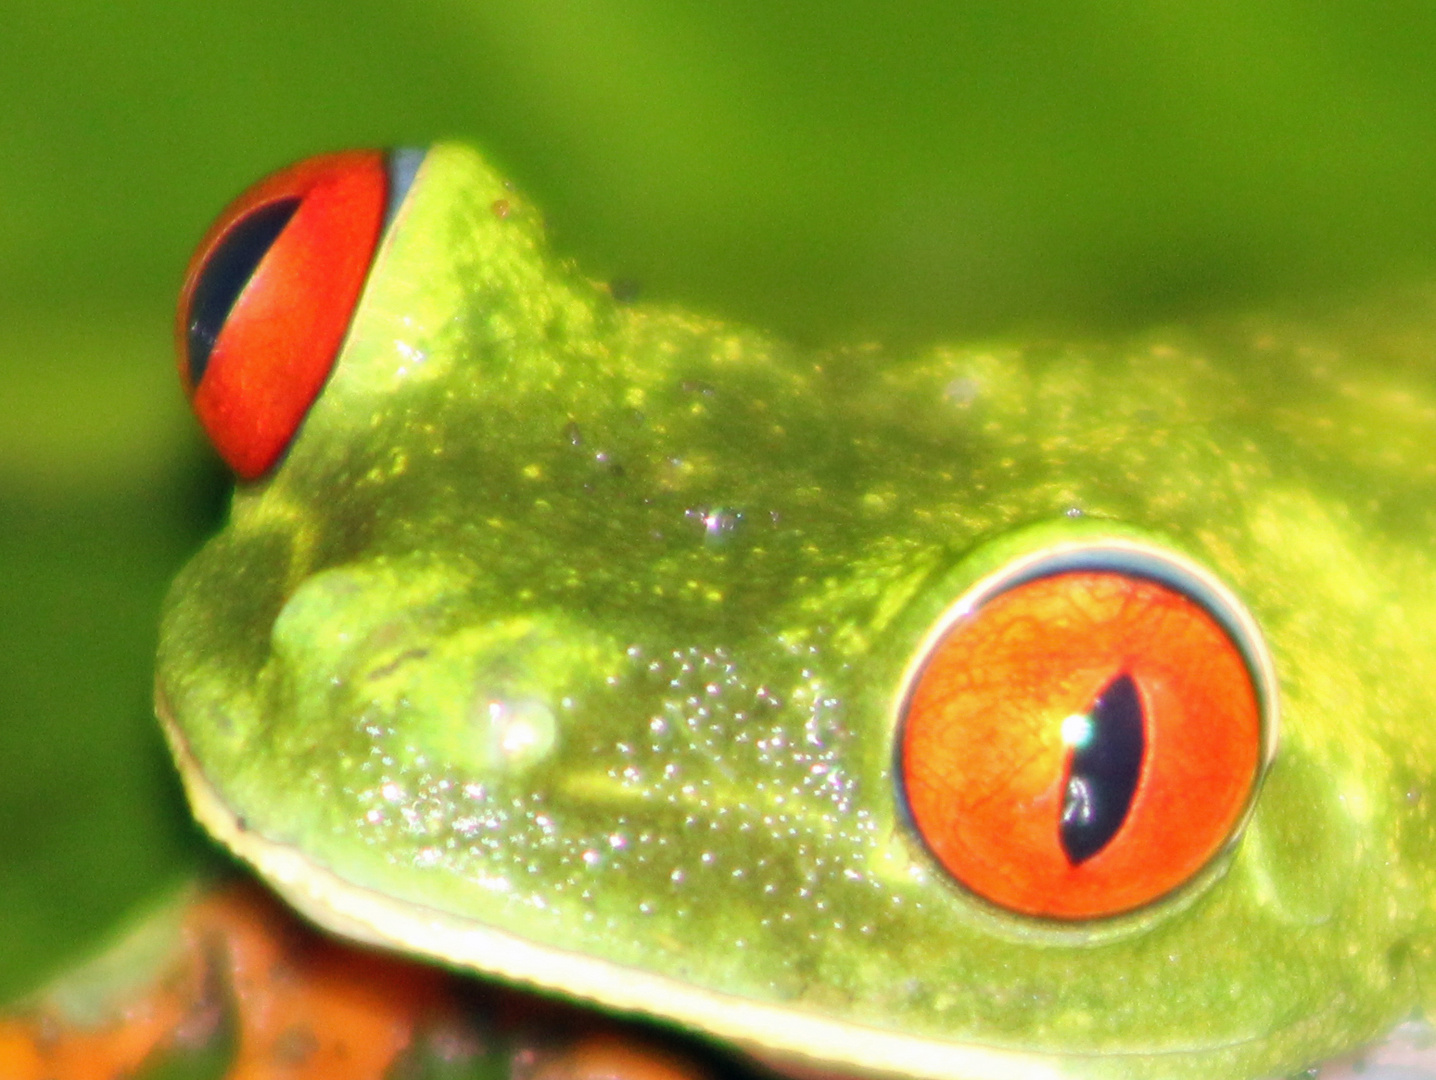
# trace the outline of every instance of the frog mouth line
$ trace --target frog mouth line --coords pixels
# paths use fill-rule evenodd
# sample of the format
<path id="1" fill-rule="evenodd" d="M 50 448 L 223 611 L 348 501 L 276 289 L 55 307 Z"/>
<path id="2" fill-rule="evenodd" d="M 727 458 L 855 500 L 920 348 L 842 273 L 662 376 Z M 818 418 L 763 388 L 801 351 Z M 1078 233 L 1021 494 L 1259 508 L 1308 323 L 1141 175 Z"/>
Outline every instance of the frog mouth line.
<path id="1" fill-rule="evenodd" d="M 318 926 L 361 943 L 430 958 L 467 970 L 595 1003 L 606 1009 L 654 1017 L 742 1046 L 769 1063 L 938 1080 L 1057 1080 L 1074 1075 L 1063 1063 L 1218 1053 L 1279 1036 L 1281 1031 L 1319 1023 L 1325 1012 L 1263 1035 L 1164 1050 L 1045 1053 L 912 1036 L 790 1010 L 694 986 L 628 966 L 535 943 L 481 923 L 355 885 L 287 845 L 268 841 L 249 830 L 206 778 L 179 729 L 163 691 L 157 685 L 154 704 L 194 814 L 209 833 L 250 866 L 293 907 Z M 661 1014 L 651 1006 L 653 1000 L 665 1003 Z M 810 1051 L 813 1046 L 824 1048 L 821 1059 Z"/>

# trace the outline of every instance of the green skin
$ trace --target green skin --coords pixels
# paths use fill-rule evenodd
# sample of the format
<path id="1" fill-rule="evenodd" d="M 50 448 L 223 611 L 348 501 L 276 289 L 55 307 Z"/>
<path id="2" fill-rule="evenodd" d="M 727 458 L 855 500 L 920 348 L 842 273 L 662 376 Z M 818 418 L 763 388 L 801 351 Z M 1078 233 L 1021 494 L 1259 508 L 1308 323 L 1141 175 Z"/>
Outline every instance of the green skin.
<path id="1" fill-rule="evenodd" d="M 158 660 L 159 702 L 192 788 L 208 785 L 236 828 L 407 910 L 492 926 L 519 939 L 763 1006 L 779 1028 L 804 1016 L 953 1046 L 951 1075 L 1115 1077 L 1260 1077 L 1289 1071 L 1379 1035 L 1420 1003 L 1430 961 L 1436 802 L 1424 788 L 1436 757 L 1436 680 L 1415 677 L 1436 653 L 1434 417 L 1418 381 L 1339 347 L 1298 348 L 1250 327 L 1203 339 L 1155 337 L 1119 345 L 940 348 L 897 362 L 865 349 L 809 356 L 759 334 L 673 310 L 621 304 L 545 252 L 540 218 L 469 150 L 440 145 L 429 156 L 381 251 L 334 374 L 277 471 L 237 490 L 229 524 L 181 574 L 168 599 Z M 897 703 L 929 630 L 968 585 L 1009 558 L 1065 539 L 1133 535 L 1190 556 L 1243 599 L 1266 637 L 1281 689 L 1280 745 L 1243 833 L 1219 863 L 1177 895 L 1127 916 L 1074 928 L 994 912 L 938 868 L 907 821 L 893 769 Z M 666 994 L 607 995 L 550 964 L 507 974 L 667 1016 Z M 960 1047 L 1012 1051 L 995 1064 Z M 826 1046 L 779 1046 L 825 1061 Z"/>

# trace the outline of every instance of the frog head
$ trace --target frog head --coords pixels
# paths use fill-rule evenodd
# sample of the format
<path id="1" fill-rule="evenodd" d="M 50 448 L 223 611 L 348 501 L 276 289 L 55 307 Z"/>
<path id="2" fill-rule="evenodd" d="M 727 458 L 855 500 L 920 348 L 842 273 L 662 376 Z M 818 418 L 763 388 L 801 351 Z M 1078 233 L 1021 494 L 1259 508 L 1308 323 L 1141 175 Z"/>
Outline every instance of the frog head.
<path id="1" fill-rule="evenodd" d="M 622 302 L 547 250 L 539 213 L 467 148 L 442 144 L 422 153 L 332 156 L 285 171 L 236 202 L 200 247 L 180 308 L 181 374 L 216 445 L 242 476 L 227 524 L 177 579 L 164 611 L 157 704 L 199 818 L 301 909 L 332 929 L 464 967 L 678 1022 L 770 1055 L 933 1080 L 1032 1077 L 1257 1077 L 1301 1066 L 1380 1032 L 1417 1003 L 1431 928 L 1435 684 L 1419 676 L 1436 646 L 1429 393 L 1341 347 L 1316 348 L 1258 325 L 1103 342 L 966 345 L 892 357 L 869 345 L 807 353 L 760 333 L 669 307 Z"/>

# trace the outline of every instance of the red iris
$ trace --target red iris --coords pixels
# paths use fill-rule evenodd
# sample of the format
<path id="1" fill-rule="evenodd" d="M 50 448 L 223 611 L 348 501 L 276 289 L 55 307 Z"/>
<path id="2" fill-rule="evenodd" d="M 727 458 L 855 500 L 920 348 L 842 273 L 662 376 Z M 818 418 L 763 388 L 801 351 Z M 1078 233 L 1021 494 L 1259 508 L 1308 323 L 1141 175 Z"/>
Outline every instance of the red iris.
<path id="1" fill-rule="evenodd" d="M 1206 865 L 1232 835 L 1251 796 L 1262 758 L 1261 711 L 1250 671 L 1239 648 L 1206 609 L 1178 590 L 1144 577 L 1108 570 L 1078 571 L 1037 578 L 999 593 L 954 625 L 931 652 L 910 691 L 901 736 L 901 768 L 911 814 L 928 848 L 960 883 L 995 904 L 1026 915 L 1083 920 L 1130 911 L 1178 888 Z"/>
<path id="2" fill-rule="evenodd" d="M 381 234 L 389 184 L 384 153 L 361 151 L 315 157 L 278 172 L 248 190 L 229 206 L 204 237 L 190 263 L 180 299 L 176 329 L 181 380 L 204 427 L 219 453 L 243 480 L 265 474 L 287 447 L 327 378 L 342 343 Z"/>

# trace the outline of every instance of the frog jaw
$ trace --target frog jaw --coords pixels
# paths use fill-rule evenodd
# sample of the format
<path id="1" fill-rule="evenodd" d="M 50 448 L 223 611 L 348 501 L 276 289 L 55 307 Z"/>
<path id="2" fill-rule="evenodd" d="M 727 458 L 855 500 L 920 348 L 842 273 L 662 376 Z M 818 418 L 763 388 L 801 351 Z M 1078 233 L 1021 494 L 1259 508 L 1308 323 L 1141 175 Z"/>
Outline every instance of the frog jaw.
<path id="1" fill-rule="evenodd" d="M 610 1010 L 653 1016 L 729 1041 L 780 1067 L 839 1069 L 933 1080 L 1058 1080 L 1065 1077 L 1150 1074 L 1153 1063 L 1177 1058 L 1172 1052 L 1103 1054 L 1052 1054 L 925 1038 L 858 1024 L 716 992 L 647 971 L 533 942 L 483 923 L 354 884 L 292 846 L 272 841 L 247 828 L 205 777 L 174 720 L 162 690 L 156 690 L 157 711 L 191 805 L 200 823 L 235 855 L 251 865 L 298 911 L 327 930 L 366 944 L 430 957 L 464 969 L 593 1002 Z M 1193 1047 L 1191 1054 L 1224 1053 L 1257 1040 Z M 1319 1026 L 1323 1017 L 1309 1017 L 1293 1027 Z"/>
<path id="2" fill-rule="evenodd" d="M 157 711 L 195 815 L 211 835 L 252 866 L 296 909 L 326 929 L 357 941 L 432 957 L 465 968 L 591 1001 L 610 1009 L 653 1015 L 653 1002 L 663 1002 L 662 1017 L 756 1049 L 812 1059 L 811 1047 L 824 1047 L 821 1063 L 942 1080 L 1053 1080 L 1066 1074 L 1055 1063 L 1033 1054 L 920 1039 L 774 1008 L 733 996 L 715 993 L 645 971 L 535 943 L 478 922 L 395 898 L 354 884 L 310 860 L 297 848 L 270 841 L 245 827 L 204 776 L 173 719 L 162 690 L 156 690 Z"/>

